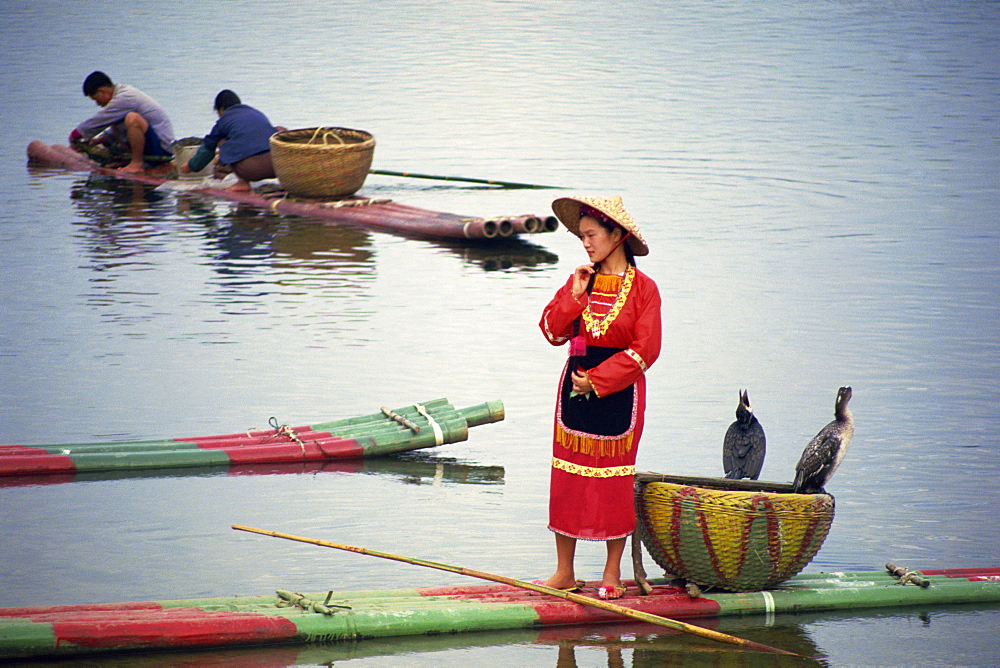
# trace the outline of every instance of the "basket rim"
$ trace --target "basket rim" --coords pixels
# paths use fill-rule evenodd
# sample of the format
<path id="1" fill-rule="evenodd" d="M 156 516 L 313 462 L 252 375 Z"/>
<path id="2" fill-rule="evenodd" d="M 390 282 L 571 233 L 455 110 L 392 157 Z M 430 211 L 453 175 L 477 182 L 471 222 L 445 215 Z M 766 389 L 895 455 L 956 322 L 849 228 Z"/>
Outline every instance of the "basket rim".
<path id="1" fill-rule="evenodd" d="M 717 491 L 723 491 L 780 494 L 803 496 L 833 496 L 827 492 L 802 494 L 794 492 L 792 483 L 782 483 L 744 479 L 739 480 L 724 478 L 686 476 L 645 472 L 636 472 L 635 477 L 635 487 L 642 487 L 654 482 L 660 482 L 706 489 Z"/>
<path id="2" fill-rule="evenodd" d="M 364 130 L 343 127 L 327 126 L 317 126 L 315 127 L 283 130 L 271 135 L 270 142 L 283 148 L 296 149 L 324 149 L 349 148 L 353 149 L 366 148 L 375 144 L 374 135 Z M 332 132 L 339 137 L 344 136 L 354 140 L 347 143 L 322 143 L 307 141 L 290 141 L 289 138 L 295 136 L 303 136 L 308 133 L 317 134 L 321 131 Z"/>

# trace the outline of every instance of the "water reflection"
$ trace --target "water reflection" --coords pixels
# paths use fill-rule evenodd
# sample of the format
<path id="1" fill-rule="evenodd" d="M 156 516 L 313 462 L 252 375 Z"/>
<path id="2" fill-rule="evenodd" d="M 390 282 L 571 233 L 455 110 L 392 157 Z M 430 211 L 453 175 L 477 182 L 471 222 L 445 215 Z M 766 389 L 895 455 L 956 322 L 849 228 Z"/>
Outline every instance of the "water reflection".
<path id="1" fill-rule="evenodd" d="M 574 668 L 578 666 L 639 667 L 652 666 L 687 666 L 704 663 L 740 666 L 816 666 L 817 660 L 747 651 L 738 647 L 714 642 L 651 624 L 624 623 L 582 627 L 578 626 L 557 627 L 538 630 L 515 630 L 480 633 L 473 632 L 439 635 L 422 635 L 369 639 L 353 642 L 153 654 L 103 657 L 98 661 L 75 658 L 72 665 L 131 666 L 160 667 L 186 665 L 210 666 L 239 665 L 271 666 L 338 665 L 354 660 L 370 666 L 369 660 L 405 656 L 407 666 L 437 666 L 441 654 L 460 652 L 468 665 L 502 665 L 507 658 L 514 666 L 525 657 L 524 648 L 532 648 L 530 665 Z M 761 635 L 782 648 L 822 661 L 820 651 L 811 639 L 807 622 L 793 622 Z M 715 620 L 697 620 L 698 625 L 708 628 L 719 626 Z M 70 665 L 68 660 L 46 665 Z"/>
<path id="2" fill-rule="evenodd" d="M 160 188 L 136 181 L 92 173 L 71 187 L 71 197 L 84 221 L 82 228 L 87 250 L 98 270 L 118 265 L 115 261 L 157 249 L 138 242 L 173 232 L 183 237 L 197 234 L 204 239 L 216 272 L 228 275 L 243 273 L 253 266 L 240 262 L 250 260 L 269 260 L 267 267 L 326 271 L 341 267 L 351 272 L 373 272 L 372 234 L 361 226 L 292 216 L 282 216 L 248 204 L 216 201 L 199 194 Z M 490 271 L 555 264 L 559 257 L 538 244 L 517 237 L 490 240 L 424 240 L 448 250 L 463 261 Z M 158 225 L 136 229 L 133 224 L 156 220 Z"/>
<path id="3" fill-rule="evenodd" d="M 137 261 L 133 259 L 163 249 L 168 227 L 162 222 L 164 196 L 151 187 L 140 182 L 124 180 L 93 174 L 71 186 L 70 197 L 83 221 L 78 223 L 77 238 L 82 240 L 92 261 L 91 268 L 98 272 L 106 272 Z"/>
<path id="4" fill-rule="evenodd" d="M 94 482 L 129 479 L 156 478 L 197 478 L 229 476 L 362 474 L 390 477 L 405 484 L 435 486 L 444 484 L 503 485 L 505 473 L 504 466 L 486 466 L 463 462 L 455 458 L 439 457 L 424 453 L 406 453 L 395 456 L 345 460 L 206 466 L 181 469 L 173 468 L 69 473 L 46 475 L 0 476 L 0 487 L 24 487 L 50 485 L 78 482 Z"/>
<path id="5" fill-rule="evenodd" d="M 519 268 L 530 269 L 558 263 L 558 255 L 538 245 L 520 238 L 510 238 L 499 241 L 473 243 L 440 241 L 436 243 L 471 265 L 477 265 L 485 271 L 499 271 Z"/>

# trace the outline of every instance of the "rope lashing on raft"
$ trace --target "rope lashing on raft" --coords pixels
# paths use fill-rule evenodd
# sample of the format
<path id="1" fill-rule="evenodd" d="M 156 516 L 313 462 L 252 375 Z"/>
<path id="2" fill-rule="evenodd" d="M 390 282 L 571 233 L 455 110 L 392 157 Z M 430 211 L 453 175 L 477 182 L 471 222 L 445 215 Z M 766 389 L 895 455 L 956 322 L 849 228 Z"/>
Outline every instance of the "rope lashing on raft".
<path id="1" fill-rule="evenodd" d="M 388 198 L 377 199 L 367 198 L 353 199 L 338 200 L 327 202 L 319 203 L 319 206 L 326 208 L 343 208 L 360 207 L 372 205 L 390 203 L 392 200 Z"/>
<path id="2" fill-rule="evenodd" d="M 326 599 L 322 604 L 307 597 L 301 594 L 281 589 L 275 591 L 279 598 L 275 606 L 280 608 L 291 607 L 296 607 L 323 615 L 330 616 L 338 612 L 333 608 L 348 610 L 353 609 L 349 606 L 341 605 L 329 605 L 333 592 L 328 592 Z"/>
<path id="3" fill-rule="evenodd" d="M 444 439 L 442 430 L 440 426 L 427 411 L 423 405 L 417 404 L 413 404 L 417 411 L 427 419 L 429 424 L 433 430 L 435 438 L 435 445 L 439 446 L 443 444 Z"/>
<path id="4" fill-rule="evenodd" d="M 272 416 L 268 422 L 275 434 L 261 433 L 258 437 L 252 432 L 262 432 L 262 430 L 251 427 L 246 433 L 248 438 L 254 438 L 255 436 L 261 441 L 266 441 L 281 436 L 286 436 L 289 440 L 298 444 L 304 457 L 306 453 L 304 441 L 300 438 L 289 424 L 280 425 L 276 417 Z"/>
<path id="5" fill-rule="evenodd" d="M 904 567 L 899 567 L 888 561 L 885 565 L 886 570 L 894 577 L 898 579 L 897 585 L 905 586 L 910 584 L 924 588 L 929 587 L 931 583 L 920 575 L 915 571 L 911 571 Z"/>
<path id="6" fill-rule="evenodd" d="M 292 197 L 286 192 L 272 193 L 262 194 L 268 201 L 268 209 L 275 214 L 279 213 L 278 208 L 283 202 L 300 203 L 306 203 L 313 204 L 322 208 L 331 209 L 364 207 L 374 205 L 387 204 L 393 201 L 389 198 L 365 198 L 347 199 L 322 202 L 317 202 L 312 200 Z"/>
<path id="7" fill-rule="evenodd" d="M 276 214 L 278 213 L 277 208 L 279 204 L 287 198 L 287 194 L 285 194 L 280 197 L 274 199 L 269 202 L 269 207 L 272 213 Z"/>
<path id="8" fill-rule="evenodd" d="M 382 406 L 381 409 L 382 413 L 387 417 L 409 429 L 415 433 L 419 433 L 421 428 L 413 422 L 384 406 Z"/>

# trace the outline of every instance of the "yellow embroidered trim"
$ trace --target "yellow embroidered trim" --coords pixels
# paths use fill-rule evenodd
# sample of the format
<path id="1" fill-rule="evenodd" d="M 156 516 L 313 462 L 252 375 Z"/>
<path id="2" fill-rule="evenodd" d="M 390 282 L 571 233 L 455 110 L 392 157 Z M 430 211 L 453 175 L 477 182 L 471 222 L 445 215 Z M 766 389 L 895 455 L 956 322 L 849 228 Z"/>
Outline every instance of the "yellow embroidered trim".
<path id="1" fill-rule="evenodd" d="M 624 277 L 616 299 L 607 314 L 598 319 L 592 313 L 589 301 L 582 314 L 586 330 L 595 338 L 599 338 L 606 333 L 609 326 L 616 318 L 626 302 L 635 276 L 635 267 L 630 265 L 627 270 Z"/>
<path id="2" fill-rule="evenodd" d="M 553 468 L 565 471 L 571 474 L 578 475 L 585 477 L 606 478 L 628 476 L 635 475 L 635 465 L 630 465 L 613 467 L 597 468 L 584 466 L 553 457 L 552 462 Z"/>
<path id="3" fill-rule="evenodd" d="M 557 444 L 572 451 L 591 456 L 603 456 L 610 457 L 619 456 L 631 451 L 633 444 L 634 429 L 630 428 L 625 434 L 615 437 L 604 437 L 591 435 L 581 432 L 567 430 L 561 423 L 556 427 L 554 439 Z"/>
<path id="4" fill-rule="evenodd" d="M 643 372 L 647 371 L 647 366 L 641 356 L 630 348 L 628 348 L 623 352 L 635 361 L 640 367 Z"/>

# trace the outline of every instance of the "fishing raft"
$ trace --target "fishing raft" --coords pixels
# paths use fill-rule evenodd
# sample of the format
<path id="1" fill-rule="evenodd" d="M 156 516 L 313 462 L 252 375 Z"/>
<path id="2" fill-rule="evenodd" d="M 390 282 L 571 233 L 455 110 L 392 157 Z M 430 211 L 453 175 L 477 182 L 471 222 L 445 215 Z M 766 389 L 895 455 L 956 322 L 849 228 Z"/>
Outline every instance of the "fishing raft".
<path id="1" fill-rule="evenodd" d="M 397 203 L 390 200 L 359 197 L 332 198 L 327 200 L 292 196 L 285 192 L 264 193 L 256 191 L 238 192 L 209 187 L 194 187 L 183 191 L 248 205 L 274 212 L 316 218 L 414 237 L 440 239 L 498 240 L 518 235 L 552 232 L 559 228 L 555 216 L 520 215 L 483 218 L 429 210 Z M 167 167 L 136 174 L 104 167 L 64 145 L 50 145 L 35 139 L 27 146 L 29 163 L 92 172 L 155 186 L 174 184 L 176 180 L 167 178 Z M 405 176 L 409 173 L 373 170 L 377 173 Z"/>
<path id="2" fill-rule="evenodd" d="M 83 655 L 95 653 L 203 649 L 257 645 L 351 641 L 376 638 L 621 622 L 617 614 L 508 585 L 482 585 L 363 591 L 339 591 L 304 594 L 279 589 L 274 595 L 101 604 L 0 608 L 0 660 Z M 651 595 L 639 596 L 630 580 L 630 593 L 616 602 L 624 607 L 676 619 L 818 611 L 858 611 L 866 609 L 1000 602 L 1000 567 L 906 571 L 893 567 L 893 572 L 821 572 L 798 575 L 767 591 L 707 593 L 693 599 L 682 589 L 655 580 Z M 597 581 L 586 585 L 584 594 L 596 598 Z"/>
<path id="3" fill-rule="evenodd" d="M 389 455 L 467 440 L 470 427 L 501 421 L 505 416 L 503 403 L 497 400 L 458 410 L 445 398 L 393 409 L 383 408 L 378 413 L 306 426 L 279 425 L 273 417 L 270 429 L 206 437 L 45 445 L 0 445 L 0 477 L 33 475 L 251 464 L 348 460 Z"/>

